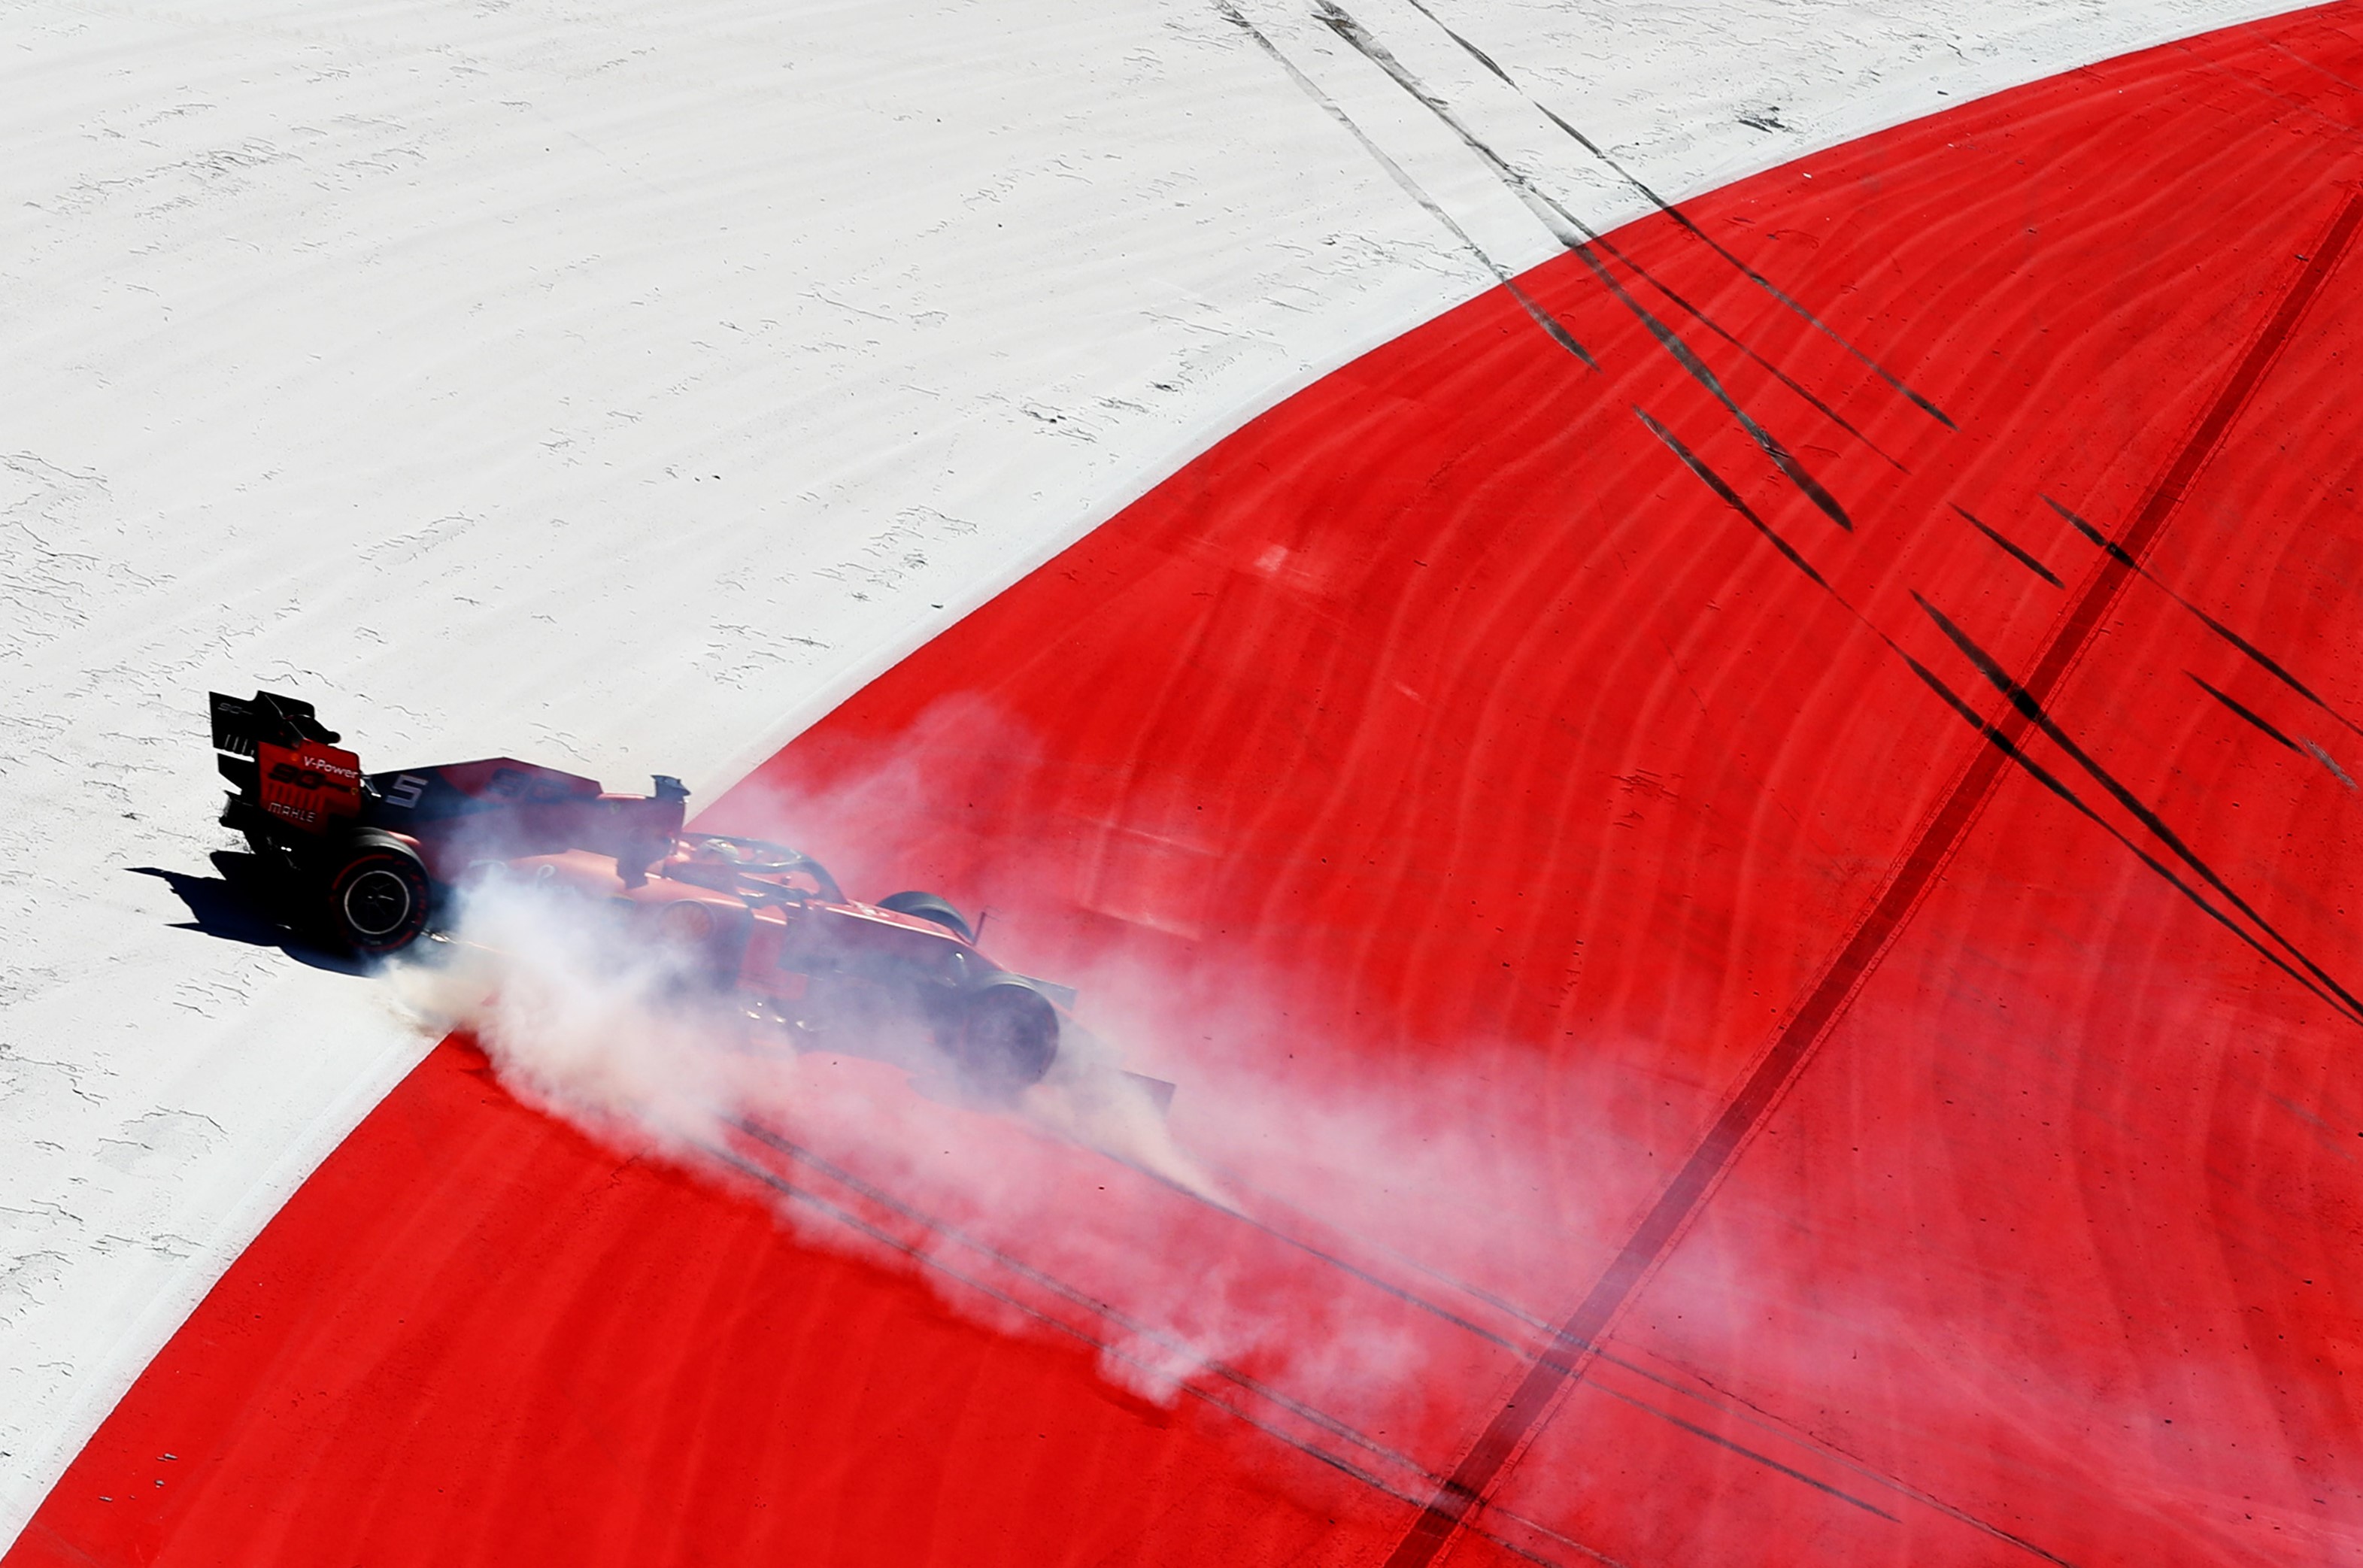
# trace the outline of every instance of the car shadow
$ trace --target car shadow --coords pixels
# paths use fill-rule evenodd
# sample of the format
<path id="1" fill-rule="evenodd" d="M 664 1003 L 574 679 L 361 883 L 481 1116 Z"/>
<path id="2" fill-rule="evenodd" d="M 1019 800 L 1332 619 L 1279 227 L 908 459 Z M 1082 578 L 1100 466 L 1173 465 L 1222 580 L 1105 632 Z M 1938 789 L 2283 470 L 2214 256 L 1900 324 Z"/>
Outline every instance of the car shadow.
<path id="1" fill-rule="evenodd" d="M 274 948 L 309 967 L 354 975 L 369 973 L 373 965 L 322 945 L 277 914 L 261 860 L 252 854 L 220 850 L 209 857 L 216 874 L 208 877 L 155 866 L 127 867 L 127 872 L 162 880 L 185 906 L 191 918 L 173 927 L 246 945 Z"/>

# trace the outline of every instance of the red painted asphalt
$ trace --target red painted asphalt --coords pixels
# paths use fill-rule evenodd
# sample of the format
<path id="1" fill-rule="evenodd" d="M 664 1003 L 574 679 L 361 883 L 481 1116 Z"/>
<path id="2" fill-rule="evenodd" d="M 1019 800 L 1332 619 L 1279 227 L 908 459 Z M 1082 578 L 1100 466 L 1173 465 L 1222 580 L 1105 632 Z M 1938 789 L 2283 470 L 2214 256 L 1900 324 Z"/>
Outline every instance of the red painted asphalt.
<path id="1" fill-rule="evenodd" d="M 1552 1188 L 1459 1262 L 1537 1321 L 1567 1323 L 1626 1259 L 1596 1358 L 1450 1286 L 1373 1269 L 1416 1302 L 1168 1194 L 1126 1197 L 1168 1262 L 1252 1272 L 1279 1307 L 1384 1327 L 1413 1375 L 1348 1388 L 1265 1346 L 1165 1409 L 1107 1385 L 1073 1299 L 1026 1329 L 982 1327 L 952 1284 L 782 1232 L 767 1189 L 623 1160 L 511 1101 L 459 1043 L 439 1049 L 274 1219 L 99 1431 L 8 1562 L 1375 1562 L 1440 1544 L 1454 1561 L 2324 1561 L 2363 1544 L 2352 1361 L 2363 1356 L 2357 941 L 2363 739 L 2363 450 L 2346 396 L 2363 335 L 2363 260 L 2331 253 L 2363 163 L 2363 7 L 2337 6 L 2078 72 L 1804 161 L 1687 206 L 1703 233 L 1817 315 L 1818 327 L 1663 217 L 1615 235 L 1621 299 L 1574 257 L 1521 281 L 1603 368 L 1589 371 L 1499 292 L 1404 336 L 1263 416 L 864 691 L 706 814 L 707 825 L 792 835 L 861 892 L 923 884 L 993 911 L 986 945 L 1034 972 L 1126 991 L 1185 1135 L 1227 1115 L 1186 1055 L 1200 1019 L 1291 1018 L 1265 1085 L 1283 1101 L 1449 1075 L 1456 1126 L 1479 1125 Z M 758 1163 L 897 1238 L 925 1233 L 915 1216 L 751 1149 Z M 1714 395 L 1710 379 L 1789 453 L 1788 473 Z M 1688 1163 L 1698 1204 L 1660 1207 Z M 1950 419 L 1899 395 L 1852 344 Z M 2117 562 L 2066 514 L 2139 557 Z"/>

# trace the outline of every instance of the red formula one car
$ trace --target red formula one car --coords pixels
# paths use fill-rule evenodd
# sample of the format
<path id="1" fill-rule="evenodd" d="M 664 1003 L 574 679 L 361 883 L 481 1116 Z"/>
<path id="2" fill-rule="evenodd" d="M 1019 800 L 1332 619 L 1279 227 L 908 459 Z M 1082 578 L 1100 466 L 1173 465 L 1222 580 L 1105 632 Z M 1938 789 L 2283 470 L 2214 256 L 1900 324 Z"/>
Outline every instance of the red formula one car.
<path id="1" fill-rule="evenodd" d="M 457 886 L 494 873 L 582 898 L 705 983 L 733 990 L 743 1012 L 805 1038 L 916 1024 L 978 1084 L 1005 1091 L 1040 1079 L 1055 1059 L 1070 990 L 1004 970 L 977 950 L 974 932 L 950 903 L 930 893 L 901 892 L 871 905 L 849 900 L 816 861 L 764 840 L 683 832 L 685 788 L 660 774 L 649 796 L 608 794 L 591 779 L 504 758 L 366 774 L 305 702 L 261 691 L 249 701 L 211 694 L 212 733 L 220 773 L 235 787 L 220 821 L 243 833 L 295 912 L 360 955 L 388 955 L 418 940 Z"/>

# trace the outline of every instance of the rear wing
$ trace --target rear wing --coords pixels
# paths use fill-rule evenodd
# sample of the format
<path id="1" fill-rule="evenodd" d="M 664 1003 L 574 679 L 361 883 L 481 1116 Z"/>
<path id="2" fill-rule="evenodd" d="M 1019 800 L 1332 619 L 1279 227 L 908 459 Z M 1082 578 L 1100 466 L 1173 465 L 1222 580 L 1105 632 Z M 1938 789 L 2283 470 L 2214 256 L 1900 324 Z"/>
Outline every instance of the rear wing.
<path id="1" fill-rule="evenodd" d="M 209 693 L 212 737 L 218 770 L 245 805 L 299 830 L 324 832 L 335 822 L 358 817 L 362 805 L 362 781 L 356 754 L 337 748 L 339 734 L 320 725 L 311 703 L 259 690 L 252 699 L 237 699 L 219 693 Z"/>
<path id="2" fill-rule="evenodd" d="M 222 817 L 223 825 L 279 839 L 288 828 L 305 835 L 330 835 L 354 828 L 382 828 L 420 846 L 431 875 L 453 878 L 469 862 L 583 849 L 616 857 L 627 878 L 667 852 L 682 827 L 688 791 L 675 779 L 659 774 L 651 796 L 607 795 L 595 780 L 503 757 L 362 775 L 356 754 L 338 748 L 339 734 L 321 725 L 311 703 L 260 690 L 250 700 L 209 693 L 212 734 L 218 771 L 236 791 Z"/>
<path id="3" fill-rule="evenodd" d="M 252 699 L 240 700 L 217 693 L 209 693 L 213 745 L 216 751 L 250 760 L 255 760 L 259 744 L 266 742 L 291 750 L 306 740 L 335 746 L 341 735 L 319 725 L 313 704 L 280 695 L 259 691 Z"/>

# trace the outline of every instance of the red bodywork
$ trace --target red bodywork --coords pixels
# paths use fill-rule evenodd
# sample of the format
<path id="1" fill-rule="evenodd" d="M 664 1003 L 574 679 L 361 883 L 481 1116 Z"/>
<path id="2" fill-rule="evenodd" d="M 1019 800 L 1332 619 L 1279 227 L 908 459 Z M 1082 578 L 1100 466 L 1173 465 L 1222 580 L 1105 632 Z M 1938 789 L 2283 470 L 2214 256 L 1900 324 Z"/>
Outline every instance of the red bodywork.
<path id="1" fill-rule="evenodd" d="M 257 789 L 261 811 L 279 821 L 301 831 L 326 831 L 338 821 L 358 818 L 363 806 L 362 781 L 356 754 L 307 738 L 292 748 L 266 742 L 259 743 L 256 753 Z"/>
<path id="2" fill-rule="evenodd" d="M 505 757 L 373 774 L 360 820 L 416 846 L 431 876 L 443 884 L 458 884 L 479 862 L 583 849 L 612 858 L 658 857 L 682 828 L 686 793 L 666 779 L 653 796 L 608 794 L 588 778 Z"/>
<path id="3" fill-rule="evenodd" d="M 366 774 L 304 701 L 261 692 L 249 701 L 213 695 L 213 730 L 223 775 L 238 787 L 222 817 L 283 874 L 299 903 L 324 902 L 347 945 L 371 957 L 401 950 L 455 910 L 454 891 L 490 877 L 508 877 L 571 895 L 617 922 L 628 946 L 645 944 L 683 972 L 736 994 L 745 1012 L 805 1037 L 829 1033 L 861 1050 L 856 1032 L 879 1040 L 916 1027 L 982 1082 L 1007 1088 L 1037 1080 L 1054 1058 L 1068 990 L 1012 973 L 982 955 L 959 912 L 932 894 L 897 893 L 877 906 L 849 900 L 818 862 L 776 843 L 683 832 L 686 789 L 660 774 L 650 795 L 608 794 L 593 779 L 504 757 Z"/>
<path id="4" fill-rule="evenodd" d="M 635 877 L 613 856 L 580 848 L 502 862 L 505 874 L 577 897 L 621 917 L 630 931 L 690 971 L 732 987 L 747 1012 L 805 1036 L 915 1025 L 933 1031 L 946 1048 L 960 1055 L 965 1003 L 977 995 L 1015 986 L 1055 1006 L 1072 997 L 1065 989 L 1014 974 L 984 956 L 968 937 L 936 920 L 847 898 L 819 864 L 788 849 L 757 840 L 690 834 L 673 836 L 664 854 Z"/>

